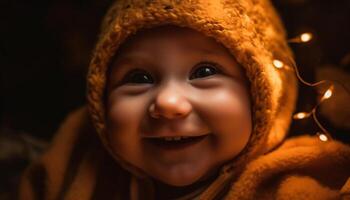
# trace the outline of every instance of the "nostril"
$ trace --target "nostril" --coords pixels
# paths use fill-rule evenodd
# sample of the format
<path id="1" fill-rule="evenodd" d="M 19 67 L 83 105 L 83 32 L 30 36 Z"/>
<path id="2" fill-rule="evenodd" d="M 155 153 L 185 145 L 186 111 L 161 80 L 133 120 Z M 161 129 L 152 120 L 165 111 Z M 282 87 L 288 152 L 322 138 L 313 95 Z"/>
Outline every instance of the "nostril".
<path id="1" fill-rule="evenodd" d="M 151 117 L 157 119 L 161 117 L 169 118 L 179 118 L 187 115 L 187 112 L 183 111 L 181 111 L 175 108 L 171 109 L 167 108 L 168 109 L 155 108 L 157 107 L 153 104 L 152 104 L 149 109 L 149 113 Z"/>

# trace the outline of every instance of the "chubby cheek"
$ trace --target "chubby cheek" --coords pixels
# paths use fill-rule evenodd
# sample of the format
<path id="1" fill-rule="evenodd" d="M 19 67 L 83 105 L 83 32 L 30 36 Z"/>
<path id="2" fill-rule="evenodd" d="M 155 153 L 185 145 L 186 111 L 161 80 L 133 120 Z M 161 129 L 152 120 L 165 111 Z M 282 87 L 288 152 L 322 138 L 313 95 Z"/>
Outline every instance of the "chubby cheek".
<path id="1" fill-rule="evenodd" d="M 252 129 L 251 109 L 249 95 L 245 87 L 234 85 L 227 83 L 226 86 L 211 90 L 209 96 L 207 93 L 204 101 L 197 103 L 202 116 L 214 134 L 213 140 L 211 140 L 211 147 L 218 162 L 224 162 L 236 156 L 240 152 L 241 152 L 246 145 L 250 137 Z"/>
<path id="2" fill-rule="evenodd" d="M 121 97 L 115 98 L 112 96 L 108 99 L 107 114 L 107 120 L 108 140 L 110 144 L 111 149 L 113 150 L 114 154 L 118 155 L 125 160 L 137 166 L 142 162 L 141 140 L 139 133 L 139 125 L 145 112 L 143 103 L 145 100 L 139 98 L 131 97 Z"/>

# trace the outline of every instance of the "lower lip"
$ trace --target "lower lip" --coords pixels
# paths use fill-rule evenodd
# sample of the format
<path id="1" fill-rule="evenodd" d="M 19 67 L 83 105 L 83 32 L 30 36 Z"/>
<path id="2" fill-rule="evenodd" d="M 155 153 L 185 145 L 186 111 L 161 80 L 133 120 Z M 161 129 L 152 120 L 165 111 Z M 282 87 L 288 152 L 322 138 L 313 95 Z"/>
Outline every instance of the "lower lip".
<path id="1" fill-rule="evenodd" d="M 146 139 L 147 142 L 161 149 L 166 150 L 178 150 L 186 148 L 193 146 L 208 137 L 208 135 L 203 135 L 205 136 L 201 136 L 189 139 L 186 139 L 182 141 L 171 141 L 169 142 L 160 140 L 150 139 Z"/>

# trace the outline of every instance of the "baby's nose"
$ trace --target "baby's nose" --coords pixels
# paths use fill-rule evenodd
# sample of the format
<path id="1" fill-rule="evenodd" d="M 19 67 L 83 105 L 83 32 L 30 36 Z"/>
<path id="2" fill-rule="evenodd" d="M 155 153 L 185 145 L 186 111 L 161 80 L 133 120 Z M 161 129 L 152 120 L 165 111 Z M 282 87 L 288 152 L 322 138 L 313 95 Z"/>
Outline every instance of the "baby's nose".
<path id="1" fill-rule="evenodd" d="M 179 93 L 175 90 L 170 89 L 166 89 L 158 93 L 155 99 L 152 103 L 149 108 L 149 112 L 152 118 L 159 118 L 163 117 L 168 119 L 181 118 L 186 116 L 190 113 L 192 109 L 192 105 L 191 104 L 188 100 L 185 95 Z"/>

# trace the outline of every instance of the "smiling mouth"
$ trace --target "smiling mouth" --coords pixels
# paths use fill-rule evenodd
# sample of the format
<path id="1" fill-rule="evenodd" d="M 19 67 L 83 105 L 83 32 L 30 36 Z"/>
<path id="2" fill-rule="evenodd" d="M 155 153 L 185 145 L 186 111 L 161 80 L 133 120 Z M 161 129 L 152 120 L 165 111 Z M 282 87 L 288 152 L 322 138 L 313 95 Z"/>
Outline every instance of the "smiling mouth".
<path id="1" fill-rule="evenodd" d="M 149 138 L 145 138 L 145 140 L 155 146 L 159 147 L 163 149 L 179 149 L 194 145 L 195 144 L 201 141 L 209 135 L 210 134 L 205 134 L 207 135 L 195 136 L 183 136 L 169 137 Z"/>

